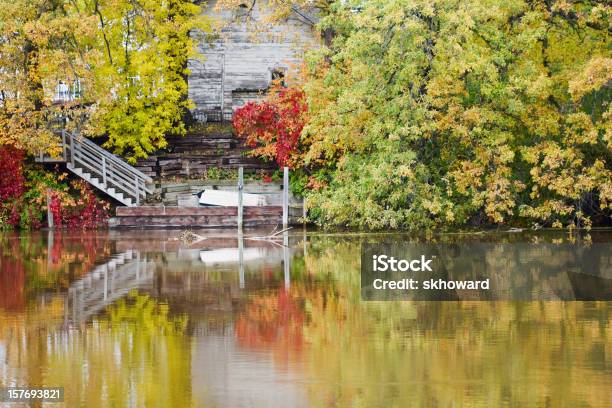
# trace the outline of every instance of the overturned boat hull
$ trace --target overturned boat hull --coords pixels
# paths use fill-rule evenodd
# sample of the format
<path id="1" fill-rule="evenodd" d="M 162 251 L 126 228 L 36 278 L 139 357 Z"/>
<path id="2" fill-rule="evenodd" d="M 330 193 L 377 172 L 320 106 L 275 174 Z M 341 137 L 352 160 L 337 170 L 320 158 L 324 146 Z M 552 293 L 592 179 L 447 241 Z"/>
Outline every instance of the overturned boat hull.
<path id="1" fill-rule="evenodd" d="M 200 205 L 213 206 L 238 206 L 238 192 L 214 190 L 204 190 L 198 194 L 199 198 L 198 201 Z M 266 206 L 265 196 L 256 194 L 243 193 L 243 206 Z"/>

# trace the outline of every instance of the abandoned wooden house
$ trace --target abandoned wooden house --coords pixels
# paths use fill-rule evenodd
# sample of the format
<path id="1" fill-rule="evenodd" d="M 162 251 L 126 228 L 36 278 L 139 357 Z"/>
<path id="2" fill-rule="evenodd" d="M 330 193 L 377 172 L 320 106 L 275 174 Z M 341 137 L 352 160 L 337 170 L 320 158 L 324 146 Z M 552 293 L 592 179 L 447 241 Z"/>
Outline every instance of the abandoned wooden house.
<path id="1" fill-rule="evenodd" d="M 202 11 L 217 22 L 220 30 L 206 37 L 199 45 L 199 51 L 204 58 L 189 60 L 189 98 L 195 103 L 194 118 L 199 121 L 216 121 L 229 120 L 234 111 L 249 101 L 260 99 L 274 79 L 283 79 L 292 75 L 303 59 L 304 50 L 317 46 L 321 36 L 315 27 L 316 18 L 310 14 L 295 7 L 286 21 L 273 24 L 262 23 L 271 12 L 265 8 L 265 3 L 257 2 L 250 2 L 239 7 L 239 11 L 219 10 L 215 1 L 209 1 Z"/>

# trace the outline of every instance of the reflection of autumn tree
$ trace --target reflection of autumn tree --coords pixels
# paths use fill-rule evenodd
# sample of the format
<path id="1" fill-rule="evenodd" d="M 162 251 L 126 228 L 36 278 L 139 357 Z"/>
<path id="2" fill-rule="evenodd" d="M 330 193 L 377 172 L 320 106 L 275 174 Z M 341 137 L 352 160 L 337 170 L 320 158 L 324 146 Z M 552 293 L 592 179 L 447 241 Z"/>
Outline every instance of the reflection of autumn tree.
<path id="1" fill-rule="evenodd" d="M 170 317 L 168 306 L 144 295 L 133 293 L 109 307 L 106 314 L 78 330 L 63 330 L 59 328 L 62 322 L 64 301 L 61 297 L 55 297 L 49 303 L 39 304 L 21 313 L 7 313 L 0 309 L 0 342 L 6 353 L 6 360 L 0 363 L 0 385 L 12 382 L 34 386 L 66 386 L 66 406 L 104 407 L 109 406 L 164 407 L 189 407 L 195 405 L 191 395 L 191 347 L 189 339 L 184 335 L 187 322 L 186 317 Z"/>
<path id="2" fill-rule="evenodd" d="M 7 246 L 2 246 L 0 252 L 0 309 L 11 310 L 23 310 L 26 304 L 25 291 L 25 270 L 22 259 L 12 256 L 12 251 L 8 250 Z"/>
<path id="3" fill-rule="evenodd" d="M 608 371 L 597 369 L 611 366 L 612 358 L 604 352 L 612 334 L 609 302 L 546 302 L 542 303 L 482 302 L 360 302 L 359 261 L 355 256 L 360 243 L 322 238 L 313 240 L 305 260 L 306 272 L 319 281 L 324 289 L 307 295 L 305 307 L 308 311 L 303 337 L 309 346 L 309 376 L 315 380 L 309 391 L 313 406 L 532 406 L 607 406 L 610 400 L 608 391 L 612 378 Z"/>
<path id="4" fill-rule="evenodd" d="M 47 333 L 51 335 L 63 319 L 64 311 L 64 299 L 58 295 L 38 304 L 35 308 L 26 308 L 22 305 L 12 310 L 0 307 L 0 347 L 4 352 L 4 356 L 0 361 L 0 386 L 8 384 L 27 384 L 33 387 L 43 386 L 45 377 L 45 369 L 47 358 L 47 338 L 40 333 Z M 19 271 L 24 269 L 15 269 Z"/>
<path id="5" fill-rule="evenodd" d="M 67 287 L 71 281 L 90 271 L 95 262 L 110 254 L 110 244 L 105 234 L 84 234 L 74 235 L 63 233 L 57 233 L 52 236 L 53 243 L 48 242 L 49 235 L 41 233 L 21 234 L 12 233 L 0 234 L 0 343 L 7 354 L 6 367 L 13 367 L 17 371 L 6 370 L 7 376 L 0 377 L 0 384 L 15 378 L 18 383 L 39 386 L 43 385 L 46 362 L 48 357 L 47 338 L 40 334 L 49 330 L 49 336 L 57 338 L 56 328 L 63 321 L 64 311 L 64 297 L 49 294 L 41 302 L 36 292 L 48 292 Z"/>
<path id="6" fill-rule="evenodd" d="M 277 360 L 283 364 L 292 359 L 303 347 L 303 327 L 305 315 L 300 299 L 304 294 L 295 286 L 290 289 L 280 288 L 265 293 L 252 296 L 243 313 L 238 316 L 235 324 L 236 336 L 240 347 L 259 349 L 272 349 Z"/>
<path id="7" fill-rule="evenodd" d="M 28 292 L 41 290 L 63 288 L 67 287 L 72 280 L 90 271 L 92 266 L 98 261 L 110 255 L 111 246 L 106 234 L 92 233 L 75 235 L 59 231 L 51 235 L 40 233 L 25 234 L 9 233 L 0 235 L 0 308 L 13 310 L 17 308 L 22 310 L 26 305 L 26 296 Z"/>
<path id="8" fill-rule="evenodd" d="M 194 405 L 191 392 L 191 347 L 188 339 L 184 334 L 187 322 L 186 317 L 170 317 L 168 306 L 144 295 L 132 293 L 127 298 L 119 301 L 108 309 L 107 315 L 96 319 L 87 328 L 77 332 L 69 332 L 65 338 L 52 345 L 49 351 L 47 371 L 54 384 L 72 384 L 71 388 L 76 393 L 66 396 L 67 406 L 85 406 L 89 407 L 104 406 L 188 407 Z"/>

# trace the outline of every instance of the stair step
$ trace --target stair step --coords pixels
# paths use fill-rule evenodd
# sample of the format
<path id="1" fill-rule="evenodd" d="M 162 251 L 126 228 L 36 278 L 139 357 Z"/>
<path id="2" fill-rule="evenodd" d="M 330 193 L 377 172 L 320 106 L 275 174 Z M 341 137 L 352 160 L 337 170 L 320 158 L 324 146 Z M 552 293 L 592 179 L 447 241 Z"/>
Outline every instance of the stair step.
<path id="1" fill-rule="evenodd" d="M 80 167 L 73 167 L 70 163 L 68 166 L 69 170 L 73 171 L 77 175 L 95 187 L 99 189 L 128 207 L 133 205 L 133 199 L 125 197 L 123 193 L 117 192 L 115 188 L 111 187 L 107 187 L 103 186 L 101 180 L 97 177 L 93 177 L 91 173 L 85 171 Z"/>

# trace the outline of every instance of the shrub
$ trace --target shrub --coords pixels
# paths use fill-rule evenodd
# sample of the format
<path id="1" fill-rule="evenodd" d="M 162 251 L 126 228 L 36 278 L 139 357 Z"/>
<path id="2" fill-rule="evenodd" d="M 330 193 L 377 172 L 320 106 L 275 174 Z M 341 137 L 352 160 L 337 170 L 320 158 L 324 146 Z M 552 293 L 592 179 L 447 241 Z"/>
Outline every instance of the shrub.
<path id="1" fill-rule="evenodd" d="M 39 166 L 26 164 L 24 152 L 10 146 L 1 146 L 0 151 L 0 228 L 38 229 L 46 224 L 47 204 L 52 212 L 55 226 L 59 228 L 80 229 L 96 228 L 105 225 L 108 218 L 108 212 L 109 204 L 97 198 L 88 184 L 80 180 L 69 183 L 65 182 L 66 174 L 45 171 Z"/>
<path id="2" fill-rule="evenodd" d="M 11 200 L 21 197 L 25 190 L 25 181 L 22 170 L 22 165 L 24 156 L 23 152 L 11 146 L 6 145 L 4 146 L 0 146 L 0 202 L 4 203 Z"/>
<path id="3" fill-rule="evenodd" d="M 306 121 L 307 106 L 303 90 L 296 87 L 286 88 L 275 82 L 270 90 L 267 99 L 261 102 L 250 102 L 236 111 L 233 121 L 234 127 L 238 135 L 245 138 L 247 145 L 253 148 L 252 154 L 268 160 L 274 160 L 280 167 L 287 166 L 294 168 L 300 164 L 300 135 Z"/>

